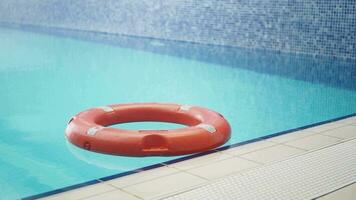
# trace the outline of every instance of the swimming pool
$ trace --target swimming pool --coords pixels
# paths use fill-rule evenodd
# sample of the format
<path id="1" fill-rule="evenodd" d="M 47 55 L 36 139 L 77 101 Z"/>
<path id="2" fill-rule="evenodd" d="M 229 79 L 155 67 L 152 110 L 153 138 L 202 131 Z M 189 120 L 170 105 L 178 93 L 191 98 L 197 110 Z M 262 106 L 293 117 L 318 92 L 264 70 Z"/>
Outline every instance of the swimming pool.
<path id="1" fill-rule="evenodd" d="M 177 158 L 178 157 L 156 157 L 136 158 L 102 155 L 78 149 L 67 143 L 64 137 L 64 129 L 71 116 L 85 109 L 115 103 L 142 102 L 169 102 L 204 106 L 220 112 L 228 119 L 232 127 L 232 137 L 227 145 L 245 141 L 282 131 L 350 114 L 356 112 L 356 76 L 355 61 L 260 51 L 177 42 L 162 41 L 151 39 L 125 38 L 121 44 L 110 40 L 102 41 L 79 40 L 74 37 L 63 37 L 26 31 L 1 28 L 0 33 L 0 156 L 0 199 L 11 199 L 29 196 L 159 163 Z M 173 128 L 177 125 L 150 123 L 148 124 L 126 124 L 125 128 Z"/>

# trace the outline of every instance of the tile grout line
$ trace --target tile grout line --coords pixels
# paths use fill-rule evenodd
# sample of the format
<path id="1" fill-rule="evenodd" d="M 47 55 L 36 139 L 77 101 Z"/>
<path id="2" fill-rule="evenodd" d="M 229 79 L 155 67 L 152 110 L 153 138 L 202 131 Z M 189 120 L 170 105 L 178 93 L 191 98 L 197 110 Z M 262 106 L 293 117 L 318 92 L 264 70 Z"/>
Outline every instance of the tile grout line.
<path id="1" fill-rule="evenodd" d="M 346 124 L 343 124 L 339 122 L 340 121 L 342 121 L 340 120 L 338 121 L 337 121 L 332 122 L 328 123 L 313 127 L 309 128 L 306 129 L 309 129 L 318 128 L 320 126 L 332 124 L 335 124 L 336 123 L 341 125 L 339 126 L 328 129 L 320 131 L 311 131 L 309 130 L 309 132 L 313 132 L 319 134 L 333 130 L 348 126 L 350 125 Z"/>
<path id="2" fill-rule="evenodd" d="M 319 133 L 317 133 L 308 131 L 304 131 L 302 132 L 307 132 L 308 135 L 302 136 L 294 139 L 286 140 L 288 141 L 278 142 L 273 140 L 273 139 L 277 139 L 278 137 L 279 136 L 272 138 L 266 140 L 269 141 L 279 144 L 283 144 L 286 143 L 300 139 L 302 139 L 308 137 L 313 136 L 317 134 Z M 297 133 L 300 131 L 295 131 L 297 132 L 292 132 L 289 134 L 293 134 L 293 133 L 297 135 L 304 134 L 302 133 Z M 288 136 L 288 134 L 284 135 L 287 136 Z M 282 137 L 281 135 L 280 137 Z"/>
<path id="3" fill-rule="evenodd" d="M 184 193 L 184 192 L 193 190 L 204 186 L 211 182 L 212 181 L 208 181 L 203 183 L 202 183 L 192 186 L 187 187 L 189 188 L 178 189 L 180 190 L 170 192 L 165 194 L 160 194 L 146 199 L 151 200 L 155 200 L 165 198 L 168 196 L 166 195 L 171 196 L 176 195 L 176 193 Z"/>
<path id="4" fill-rule="evenodd" d="M 333 138 L 342 140 L 346 140 L 348 138 L 344 138 L 335 136 L 328 135 L 324 133 L 319 133 L 319 135 L 326 136 Z"/>
<path id="5" fill-rule="evenodd" d="M 111 190 L 100 193 L 95 194 L 88 196 L 75 199 L 77 200 L 83 200 L 93 197 L 97 196 L 110 192 L 116 191 L 116 188 L 114 188 Z M 62 193 L 59 193 L 60 196 Z"/>
<path id="6" fill-rule="evenodd" d="M 280 145 L 279 143 L 272 142 L 270 142 L 275 144 L 269 146 L 257 149 L 244 153 L 239 154 L 235 154 L 227 152 L 224 151 L 226 151 L 235 149 L 235 150 L 239 148 L 239 147 L 243 147 L 244 145 L 237 147 L 235 147 L 227 149 L 222 150 L 219 152 L 223 152 L 222 153 L 234 156 L 239 156 L 251 153 L 262 150 L 267 149 L 267 148 Z M 258 141 L 253 143 L 245 144 L 247 145 L 252 144 L 256 144 L 258 142 L 262 142 L 267 140 L 260 140 L 262 141 Z M 269 142 L 271 141 L 266 141 Z"/>
<path id="7" fill-rule="evenodd" d="M 164 165 L 171 168 L 173 168 L 180 171 L 184 171 L 197 168 L 202 167 L 208 165 L 209 165 L 209 163 L 201 164 L 197 166 L 188 168 L 186 169 L 181 169 L 178 167 L 170 166 L 177 163 L 172 163 L 174 164 L 170 164 Z M 222 155 L 231 156 L 229 157 L 217 160 L 214 162 L 218 162 L 226 160 L 231 158 L 235 156 L 229 154 L 227 155 L 228 154 L 224 154 Z M 218 152 L 216 153 L 222 154 L 221 150 L 220 152 Z M 179 163 L 185 162 L 183 161 Z M 195 159 L 190 159 L 193 160 Z M 189 161 L 188 159 L 187 161 Z"/>
<path id="8" fill-rule="evenodd" d="M 90 195 L 85 197 L 77 198 L 75 199 L 78 200 L 85 200 L 85 199 L 100 195 L 110 192 L 116 191 L 116 188 L 113 188 L 112 186 L 111 190 L 106 191 Z M 59 193 L 52 196 L 58 195 L 59 196 L 65 193 Z M 99 184 L 101 183 L 96 183 Z M 103 184 L 106 185 L 108 184 Z"/>
<path id="9" fill-rule="evenodd" d="M 137 182 L 132 184 L 130 184 L 120 187 L 115 186 L 115 185 L 107 182 L 114 180 L 116 179 L 109 180 L 107 181 L 103 181 L 107 184 L 117 189 L 121 189 L 133 186 L 139 184 L 143 183 L 157 179 L 173 175 L 179 173 L 183 172 L 179 170 L 176 172 L 175 172 L 161 176 L 156 177 L 152 178 L 142 181 Z M 160 168 L 155 168 L 158 169 Z"/>
<path id="10" fill-rule="evenodd" d="M 286 143 L 282 143 L 280 144 L 288 147 L 293 148 L 304 151 L 310 151 L 307 149 L 303 149 L 305 148 L 298 147 L 291 145 L 287 144 L 288 142 Z M 293 141 L 297 141 L 298 140 L 293 140 Z M 301 137 L 300 139 L 302 139 Z M 289 143 L 290 142 L 291 142 L 290 140 Z"/>
<path id="11" fill-rule="evenodd" d="M 236 155 L 233 157 L 238 158 L 244 160 L 246 160 L 254 163 L 260 166 L 260 165 L 264 165 L 264 163 L 254 160 L 243 157 L 240 157 L 240 155 Z"/>
<path id="12" fill-rule="evenodd" d="M 141 200 L 145 199 L 135 194 L 123 189 L 124 188 L 118 188 L 118 190 L 128 194 L 135 197 L 139 199 L 143 199 Z"/>
<path id="13" fill-rule="evenodd" d="M 205 181 L 209 181 L 211 180 L 205 177 L 200 176 L 196 174 L 192 173 L 187 170 L 185 171 L 183 171 L 183 172 L 191 175 L 205 180 Z"/>

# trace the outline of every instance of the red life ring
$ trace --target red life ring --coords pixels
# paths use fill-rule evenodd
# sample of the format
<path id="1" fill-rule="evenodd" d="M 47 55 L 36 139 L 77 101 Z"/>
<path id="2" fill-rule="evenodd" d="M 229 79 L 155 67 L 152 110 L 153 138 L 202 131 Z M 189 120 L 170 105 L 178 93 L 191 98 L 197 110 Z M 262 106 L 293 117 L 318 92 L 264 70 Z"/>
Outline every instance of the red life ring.
<path id="1" fill-rule="evenodd" d="M 171 156 L 195 153 L 208 150 L 220 146 L 229 140 L 231 131 L 230 126 L 223 116 L 213 111 L 203 108 L 194 106 L 170 104 L 146 103 L 137 103 L 135 104 L 120 104 L 90 109 L 80 113 L 73 117 L 69 122 L 66 131 L 66 136 L 71 143 L 81 148 L 101 153 L 128 156 Z M 106 127 L 114 124 L 132 122 L 138 122 L 140 121 L 152 121 L 169 122 L 187 125 L 187 127 L 183 128 L 168 130 L 126 130 Z"/>

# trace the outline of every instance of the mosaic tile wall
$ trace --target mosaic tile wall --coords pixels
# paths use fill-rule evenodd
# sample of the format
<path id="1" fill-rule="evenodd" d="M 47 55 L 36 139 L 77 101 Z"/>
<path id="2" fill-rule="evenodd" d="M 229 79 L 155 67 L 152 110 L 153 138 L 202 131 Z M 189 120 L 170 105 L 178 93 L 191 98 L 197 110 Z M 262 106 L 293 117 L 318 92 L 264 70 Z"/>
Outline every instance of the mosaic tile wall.
<path id="1" fill-rule="evenodd" d="M 198 0 L 106 0 L 41 0 L 0 0 L 0 21 L 6 22 L 47 26 L 131 35 L 176 40 L 190 41 L 208 44 L 226 45 L 250 48 L 267 49 L 316 55 L 324 55 L 356 59 L 356 0 Z"/>

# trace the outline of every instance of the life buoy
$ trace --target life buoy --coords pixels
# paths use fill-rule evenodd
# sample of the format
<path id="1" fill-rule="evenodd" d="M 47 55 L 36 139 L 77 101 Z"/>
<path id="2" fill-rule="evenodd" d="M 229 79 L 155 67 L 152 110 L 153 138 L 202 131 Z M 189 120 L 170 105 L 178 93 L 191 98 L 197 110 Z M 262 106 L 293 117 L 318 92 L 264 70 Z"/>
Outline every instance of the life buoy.
<path id="1" fill-rule="evenodd" d="M 231 131 L 229 123 L 218 113 L 211 110 L 200 107 L 184 105 L 151 103 L 136 103 L 134 104 L 119 104 L 90 109 L 82 112 L 71 118 L 66 129 L 66 136 L 71 143 L 81 148 L 100 153 L 128 156 L 171 156 L 195 153 L 215 148 L 223 144 L 229 140 Z M 115 124 L 142 121 L 155 121 L 176 123 L 186 125 L 187 127 L 169 130 L 127 130 L 108 127 Z"/>

